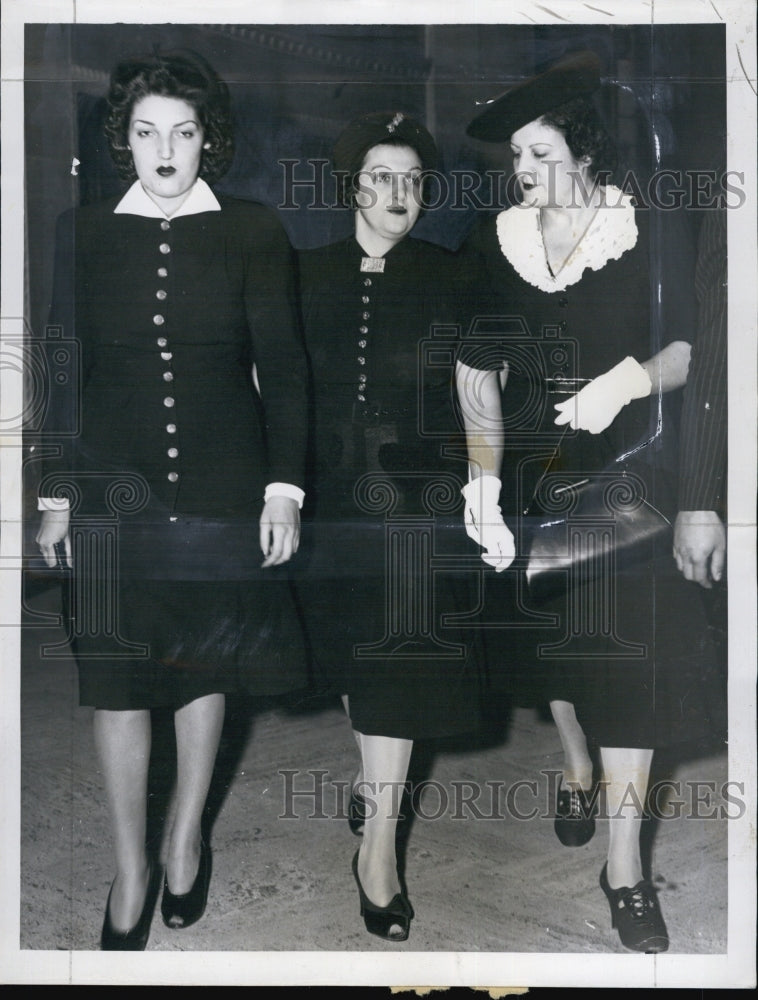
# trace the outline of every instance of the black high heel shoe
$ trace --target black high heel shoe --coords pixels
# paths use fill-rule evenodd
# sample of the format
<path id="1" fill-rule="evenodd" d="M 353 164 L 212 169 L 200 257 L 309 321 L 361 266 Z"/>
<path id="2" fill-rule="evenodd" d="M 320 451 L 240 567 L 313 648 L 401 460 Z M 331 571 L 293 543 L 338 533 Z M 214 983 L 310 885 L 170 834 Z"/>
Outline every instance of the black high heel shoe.
<path id="1" fill-rule="evenodd" d="M 660 953 L 668 950 L 669 940 L 667 929 L 660 910 L 655 889 L 649 881 L 642 879 L 634 887 L 611 888 L 607 881 L 607 863 L 601 871 L 600 885 L 608 900 L 611 912 L 612 927 L 617 930 L 622 944 L 631 950 L 647 953 Z"/>
<path id="2" fill-rule="evenodd" d="M 390 941 L 403 941 L 408 938 L 410 922 L 414 915 L 413 911 L 404 890 L 396 894 L 386 906 L 381 907 L 372 902 L 364 892 L 358 873 L 358 864 L 359 850 L 353 857 L 352 868 L 359 892 L 361 914 L 368 932 Z M 393 927 L 399 927 L 400 930 L 391 931 Z"/>
<path id="3" fill-rule="evenodd" d="M 200 857 L 196 877 L 190 890 L 186 893 L 177 895 L 172 893 L 168 886 L 167 876 L 164 876 L 163 894 L 161 902 L 161 911 L 164 923 L 168 927 L 174 929 L 186 928 L 199 920 L 205 911 L 211 872 L 211 853 L 208 845 L 201 841 Z"/>
<path id="4" fill-rule="evenodd" d="M 101 934 L 100 949 L 104 951 L 141 951 L 145 950 L 148 938 L 157 896 L 157 881 L 155 877 L 155 871 L 151 865 L 145 899 L 140 916 L 136 924 L 127 932 L 118 931 L 112 926 L 110 916 L 110 903 L 113 884 L 109 891 Z"/>
<path id="5" fill-rule="evenodd" d="M 358 836 L 362 836 L 366 818 L 366 801 L 364 797 L 357 792 L 353 786 L 351 789 L 350 798 L 348 806 L 348 824 L 352 833 Z"/>
<path id="6" fill-rule="evenodd" d="M 556 799 L 556 813 L 554 821 L 554 830 L 559 839 L 564 846 L 582 846 L 591 840 L 595 831 L 595 815 L 597 811 L 597 795 L 592 801 L 588 798 L 588 794 L 581 789 L 565 788 L 559 788 Z"/>

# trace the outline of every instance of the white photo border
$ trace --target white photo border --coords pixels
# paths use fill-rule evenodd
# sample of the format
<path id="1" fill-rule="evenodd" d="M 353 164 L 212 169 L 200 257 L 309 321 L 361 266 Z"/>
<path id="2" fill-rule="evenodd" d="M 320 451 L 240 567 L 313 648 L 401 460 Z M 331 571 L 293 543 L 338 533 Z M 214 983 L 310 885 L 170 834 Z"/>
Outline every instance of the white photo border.
<path id="1" fill-rule="evenodd" d="M 0 452 L 2 531 L 0 535 L 0 652 L 2 660 L 2 712 L 0 730 L 3 776 L 0 804 L 0 883 L 5 889 L 0 914 L 0 975 L 5 984 L 338 985 L 504 987 L 510 985 L 541 986 L 574 986 L 747 987 L 755 984 L 756 896 L 755 864 L 756 764 L 755 748 L 756 582 L 756 429 L 758 425 L 756 256 L 756 14 L 753 0 L 627 0 L 594 4 L 555 0 L 545 5 L 526 0 L 514 5 L 488 0 L 472 4 L 355 0 L 269 2 L 259 10 L 246 3 L 222 0 L 213 5 L 166 0 L 158 6 L 138 0 L 90 0 L 36 2 L 5 0 L 2 12 L 2 338 L 18 336 L 26 313 L 24 281 L 24 136 L 23 132 L 24 28 L 25 23 L 166 23 L 206 23 L 247 23 L 290 24 L 491 23 L 724 23 L 726 32 L 727 96 L 727 168 L 744 174 L 745 205 L 729 214 L 729 554 L 729 774 L 744 782 L 745 816 L 729 824 L 729 888 L 728 949 L 726 955 L 603 955 L 455 953 L 254 953 L 145 953 L 136 958 L 104 953 L 25 951 L 19 949 L 20 821 L 19 788 L 19 604 L 21 508 L 20 447 L 4 438 Z M 0 369 L 0 405 L 4 413 L 21 412 L 22 374 L 11 365 Z"/>

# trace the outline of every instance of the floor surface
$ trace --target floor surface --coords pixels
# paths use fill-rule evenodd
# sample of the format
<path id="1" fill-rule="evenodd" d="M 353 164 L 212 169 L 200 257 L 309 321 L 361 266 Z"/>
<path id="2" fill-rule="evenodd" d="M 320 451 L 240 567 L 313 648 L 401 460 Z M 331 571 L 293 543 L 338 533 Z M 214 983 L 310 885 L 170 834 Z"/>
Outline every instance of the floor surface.
<path id="1" fill-rule="evenodd" d="M 146 950 L 172 952 L 410 952 L 434 953 L 624 954 L 645 961 L 625 950 L 611 926 L 608 905 L 597 883 L 607 847 L 608 820 L 600 817 L 593 840 L 581 848 L 563 848 L 553 832 L 552 805 L 561 763 L 560 745 L 553 723 L 534 707 L 517 707 L 488 737 L 455 746 L 417 744 L 412 765 L 413 801 L 401 829 L 402 866 L 415 915 L 407 943 L 389 943 L 365 933 L 349 862 L 359 842 L 345 821 L 346 788 L 357 766 L 356 746 L 339 704 L 322 697 L 289 707 L 230 703 L 207 817 L 214 867 L 206 915 L 199 923 L 180 932 L 166 928 L 157 911 Z M 98 950 L 103 909 L 113 875 L 108 820 L 92 734 L 92 710 L 78 707 L 75 666 L 64 648 L 59 658 L 39 657 L 40 644 L 55 642 L 60 632 L 39 616 L 56 608 L 56 590 L 49 588 L 33 594 L 24 638 L 21 717 L 21 949 Z M 672 779 L 658 803 L 666 817 L 645 823 L 644 851 L 670 933 L 672 954 L 716 955 L 727 950 L 727 820 L 718 816 L 726 804 L 720 790 L 727 779 L 726 752 L 717 751 L 695 760 L 657 760 L 654 780 Z M 171 717 L 155 713 L 150 806 L 150 849 L 159 858 L 162 824 L 170 797 L 173 738 Z"/>

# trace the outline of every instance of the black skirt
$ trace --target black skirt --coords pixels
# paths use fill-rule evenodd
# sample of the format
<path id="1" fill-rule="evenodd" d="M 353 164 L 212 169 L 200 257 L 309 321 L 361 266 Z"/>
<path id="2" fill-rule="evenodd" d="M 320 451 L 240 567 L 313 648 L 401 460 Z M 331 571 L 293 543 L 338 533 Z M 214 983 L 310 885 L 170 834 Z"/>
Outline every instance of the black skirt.
<path id="1" fill-rule="evenodd" d="M 590 742 L 598 746 L 640 748 L 687 748 L 701 754 L 726 737 L 727 698 L 724 630 L 707 606 L 707 593 L 677 572 L 668 538 L 645 561 L 625 568 L 608 581 L 600 603 L 597 589 L 577 588 L 539 603 L 531 597 L 522 565 L 516 564 L 499 578 L 492 574 L 486 581 L 482 615 L 493 624 L 486 632 L 491 703 L 507 698 L 519 703 L 545 704 L 556 699 L 571 702 Z"/>
<path id="2" fill-rule="evenodd" d="M 74 569 L 69 587 L 68 606 L 72 646 L 79 668 L 80 704 L 114 710 L 177 707 L 210 693 L 278 695 L 307 685 L 307 669 L 302 630 L 287 566 L 262 569 L 257 519 L 227 520 L 196 517 L 172 518 L 167 512 L 152 510 L 152 515 L 110 523 L 84 518 L 71 520 Z"/>
<path id="3" fill-rule="evenodd" d="M 484 670 L 480 629 L 475 628 L 477 599 L 461 512 L 433 516 L 399 490 L 392 494 L 392 477 L 369 473 L 366 479 L 357 478 L 348 496 L 357 496 L 365 485 L 364 499 L 382 506 L 382 499 L 395 494 L 399 502 L 374 515 L 343 509 L 341 517 L 318 517 L 304 529 L 303 561 L 298 565 L 298 588 L 316 668 L 336 695 L 347 696 L 352 728 L 364 734 L 409 739 L 441 738 L 474 731 L 481 726 Z M 347 495 L 335 486 L 334 497 Z"/>

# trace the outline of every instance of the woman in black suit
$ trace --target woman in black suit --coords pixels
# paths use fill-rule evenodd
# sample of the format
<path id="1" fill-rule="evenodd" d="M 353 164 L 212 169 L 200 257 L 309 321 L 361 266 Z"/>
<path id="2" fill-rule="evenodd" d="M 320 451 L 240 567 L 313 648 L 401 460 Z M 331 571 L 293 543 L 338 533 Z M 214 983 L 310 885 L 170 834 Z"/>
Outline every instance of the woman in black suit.
<path id="1" fill-rule="evenodd" d="M 226 693 L 277 694 L 303 685 L 305 678 L 287 580 L 277 575 L 298 547 L 307 413 L 305 359 L 299 335 L 291 248 L 275 217 L 264 207 L 215 195 L 209 186 L 231 163 L 233 144 L 228 88 L 195 53 L 177 52 L 123 61 L 112 73 L 106 128 L 112 154 L 123 178 L 134 182 L 122 197 L 67 213 L 60 224 L 53 317 L 82 344 L 81 435 L 41 477 L 39 547 L 50 566 L 63 545 L 74 566 L 74 648 L 78 660 L 81 704 L 95 706 L 95 732 L 114 828 L 116 869 L 101 934 L 104 950 L 144 950 L 152 914 L 154 881 L 145 843 L 151 707 L 174 708 L 178 766 L 161 910 L 167 926 L 184 927 L 200 918 L 206 904 L 211 854 L 201 835 L 201 820 L 222 729 Z M 118 514 L 115 559 L 91 551 L 99 516 Z M 110 627 L 97 619 L 99 594 L 109 607 Z M 272 632 L 290 627 L 287 643 L 271 643 Z"/>
<path id="2" fill-rule="evenodd" d="M 352 862 L 367 931 L 392 940 L 405 940 L 413 912 L 398 875 L 395 848 L 396 824 L 414 740 L 465 732 L 475 728 L 479 714 L 477 650 L 460 630 L 445 623 L 448 616 L 467 610 L 466 576 L 432 567 L 432 559 L 441 557 L 450 571 L 464 554 L 453 519 L 434 515 L 435 505 L 453 511 L 466 462 L 446 459 L 442 448 L 456 436 L 450 338 L 434 342 L 434 325 L 455 322 L 457 272 L 453 256 L 446 249 L 409 236 L 420 214 L 424 172 L 436 166 L 436 146 L 427 129 L 401 112 L 369 114 L 349 124 L 337 141 L 332 159 L 344 182 L 344 201 L 354 212 L 355 234 L 343 241 L 299 254 L 304 331 L 313 374 L 315 408 L 314 545 L 303 589 L 303 605 L 316 658 L 345 704 L 362 757 L 353 785 L 351 824 L 356 831 L 364 815 L 362 846 Z M 427 345 L 449 361 L 434 365 Z"/>

